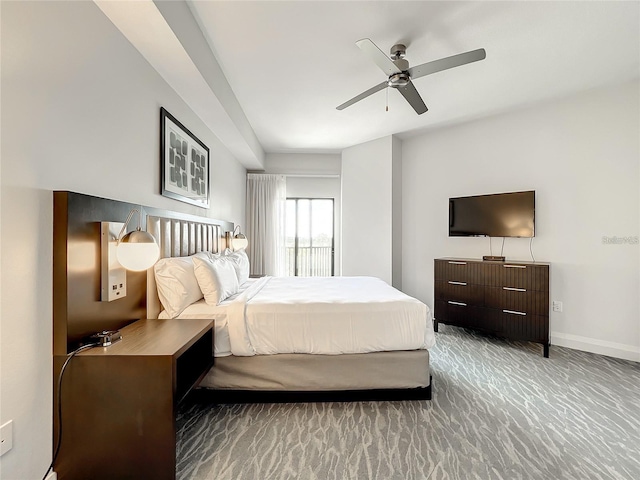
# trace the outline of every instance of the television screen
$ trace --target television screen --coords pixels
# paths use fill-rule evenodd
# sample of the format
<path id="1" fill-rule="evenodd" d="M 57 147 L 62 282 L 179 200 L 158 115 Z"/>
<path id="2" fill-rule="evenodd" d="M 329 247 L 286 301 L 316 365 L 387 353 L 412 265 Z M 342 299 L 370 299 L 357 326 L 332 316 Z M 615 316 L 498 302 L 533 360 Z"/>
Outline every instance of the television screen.
<path id="1" fill-rule="evenodd" d="M 525 191 L 499 194 L 449 198 L 449 236 L 478 236 L 501 237 L 534 237 L 535 205 L 535 191 Z"/>

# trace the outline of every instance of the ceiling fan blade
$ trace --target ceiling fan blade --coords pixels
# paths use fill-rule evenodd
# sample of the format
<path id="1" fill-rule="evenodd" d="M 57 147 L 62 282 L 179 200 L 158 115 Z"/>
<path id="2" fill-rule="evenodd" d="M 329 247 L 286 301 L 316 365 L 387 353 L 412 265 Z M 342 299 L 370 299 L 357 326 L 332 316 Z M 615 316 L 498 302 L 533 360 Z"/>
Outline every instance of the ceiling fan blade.
<path id="1" fill-rule="evenodd" d="M 398 87 L 397 89 L 404 97 L 413 108 L 418 115 L 425 113 L 428 109 L 425 104 L 421 97 L 417 91 L 413 83 L 410 80 L 406 85 L 402 87 Z"/>
<path id="2" fill-rule="evenodd" d="M 388 76 L 396 73 L 400 73 L 401 71 L 386 54 L 375 45 L 369 38 L 365 38 L 356 42 L 356 45 L 368 55 L 383 71 Z"/>
<path id="3" fill-rule="evenodd" d="M 387 87 L 387 82 L 385 81 L 371 88 L 335 108 L 338 110 L 342 110 L 347 107 L 352 105 L 357 102 Z"/>
<path id="4" fill-rule="evenodd" d="M 486 59 L 486 53 L 484 49 L 475 50 L 455 55 L 419 65 L 411 68 L 408 71 L 411 78 L 414 79 L 441 71 L 459 66 L 481 60 Z"/>

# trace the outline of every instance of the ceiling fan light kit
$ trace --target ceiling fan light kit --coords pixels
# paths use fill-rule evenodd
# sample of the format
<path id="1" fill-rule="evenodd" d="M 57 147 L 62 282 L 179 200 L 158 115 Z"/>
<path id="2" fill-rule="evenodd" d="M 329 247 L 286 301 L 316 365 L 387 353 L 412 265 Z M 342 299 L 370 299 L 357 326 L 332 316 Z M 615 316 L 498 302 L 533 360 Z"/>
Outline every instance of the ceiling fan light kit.
<path id="1" fill-rule="evenodd" d="M 375 62 L 378 66 L 388 77 L 387 81 L 378 84 L 335 108 L 341 110 L 387 87 L 396 88 L 419 115 L 428 110 L 420 95 L 413 84 L 412 80 L 441 71 L 485 59 L 487 54 L 483 48 L 425 63 L 409 69 L 409 62 L 404 58 L 406 54 L 406 46 L 402 44 L 397 44 L 390 48 L 391 57 L 386 56 L 370 39 L 366 38 L 356 42 L 357 46 Z"/>
<path id="2" fill-rule="evenodd" d="M 393 88 L 397 88 L 402 86 L 406 86 L 409 83 L 410 79 L 409 75 L 405 71 L 400 73 L 394 74 L 390 76 L 387 82 L 388 86 Z"/>

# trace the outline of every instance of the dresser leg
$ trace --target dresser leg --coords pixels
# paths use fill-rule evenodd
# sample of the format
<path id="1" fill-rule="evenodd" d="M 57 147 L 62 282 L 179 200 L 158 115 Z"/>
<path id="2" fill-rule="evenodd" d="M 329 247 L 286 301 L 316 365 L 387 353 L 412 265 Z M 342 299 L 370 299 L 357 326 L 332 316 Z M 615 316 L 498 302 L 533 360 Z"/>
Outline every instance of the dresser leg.
<path id="1" fill-rule="evenodd" d="M 545 343 L 544 345 L 543 343 L 543 354 L 545 358 L 549 358 L 549 343 Z"/>

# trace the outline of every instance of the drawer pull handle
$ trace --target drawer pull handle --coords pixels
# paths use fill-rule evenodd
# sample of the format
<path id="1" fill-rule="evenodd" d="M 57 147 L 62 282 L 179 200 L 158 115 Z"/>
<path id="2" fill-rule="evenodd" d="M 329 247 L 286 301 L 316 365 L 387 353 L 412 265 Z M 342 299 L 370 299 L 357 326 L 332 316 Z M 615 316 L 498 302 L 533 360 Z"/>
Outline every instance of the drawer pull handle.
<path id="1" fill-rule="evenodd" d="M 518 315 L 525 316 L 528 315 L 524 312 L 521 312 L 509 310 L 504 309 L 506 310 L 503 310 L 503 313 L 515 314 Z"/>
<path id="2" fill-rule="evenodd" d="M 508 265 L 506 264 L 502 266 L 505 268 L 520 268 L 525 269 L 528 267 L 525 265 Z"/>
<path id="3" fill-rule="evenodd" d="M 452 285 L 458 285 L 465 286 L 468 284 L 465 282 L 449 281 L 447 282 Z"/>
<path id="4" fill-rule="evenodd" d="M 459 306 L 467 306 L 467 304 L 462 302 L 448 301 L 448 304 Z"/>
<path id="5" fill-rule="evenodd" d="M 465 262 L 451 261 L 447 262 L 450 264 L 459 265 L 467 265 L 467 263 Z"/>
<path id="6" fill-rule="evenodd" d="M 503 290 L 509 291 L 526 292 L 527 290 L 523 288 L 505 287 L 503 287 Z"/>

